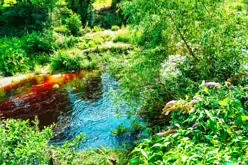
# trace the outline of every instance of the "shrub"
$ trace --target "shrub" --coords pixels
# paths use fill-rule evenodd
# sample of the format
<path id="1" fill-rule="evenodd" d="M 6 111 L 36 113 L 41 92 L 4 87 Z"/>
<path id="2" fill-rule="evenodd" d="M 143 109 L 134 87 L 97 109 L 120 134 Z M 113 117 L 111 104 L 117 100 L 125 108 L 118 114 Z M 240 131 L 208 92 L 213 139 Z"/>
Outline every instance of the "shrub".
<path id="1" fill-rule="evenodd" d="M 118 42 L 129 43 L 133 43 L 138 44 L 139 33 L 135 32 L 128 28 L 122 28 L 121 30 L 117 31 L 117 33 L 113 41 L 113 42 L 117 43 Z"/>
<path id="2" fill-rule="evenodd" d="M 1 142 L 0 149 L 0 161 L 2 165 L 2 163 L 13 164 L 34 164 L 38 162 L 40 164 L 44 164 L 50 161 L 51 151 L 48 145 L 48 141 L 52 136 L 52 132 L 51 128 L 46 128 L 40 132 L 36 122 L 36 127 L 30 127 L 29 121 L 23 121 L 7 120 L 5 121 L 0 121 L 0 133 L 1 137 L 0 144 Z"/>
<path id="3" fill-rule="evenodd" d="M 14 73 L 19 73 L 21 72 L 29 69 L 29 66 L 25 64 L 29 61 L 29 60 L 28 56 L 25 50 L 22 49 L 23 44 L 21 40 L 17 38 L 7 39 L 9 38 L 2 38 L 1 40 L 0 38 L 1 43 L 0 48 L 0 55 L 1 53 L 0 60 L 0 71 L 2 71 L 5 76 L 10 76 L 16 74 Z"/>
<path id="4" fill-rule="evenodd" d="M 61 23 L 64 24 L 66 24 L 66 20 L 72 16 L 73 15 L 73 11 L 72 10 L 67 8 L 68 7 L 62 7 L 64 8 L 60 8 L 58 12 L 58 16 L 59 18 L 57 19 L 61 19 Z"/>
<path id="5" fill-rule="evenodd" d="M 81 26 L 82 28 L 82 22 L 81 24 L 80 16 L 76 15 L 78 14 L 73 14 L 71 17 L 66 20 L 66 25 L 69 30 L 70 30 L 71 34 L 75 35 L 79 33 L 80 31 Z"/>
<path id="6" fill-rule="evenodd" d="M 59 33 L 55 33 L 54 36 L 56 39 L 55 44 L 58 48 L 62 49 L 60 48 L 69 48 L 75 46 L 78 42 L 79 44 L 79 39 L 71 35 L 71 36 L 64 35 Z"/>
<path id="7" fill-rule="evenodd" d="M 248 159 L 247 155 L 248 147 L 247 142 L 248 124 L 247 111 L 248 105 L 247 94 L 248 86 L 241 86 L 237 87 L 226 84 L 222 86 L 218 83 L 213 82 L 207 83 L 203 82 L 198 92 L 192 100 L 188 99 L 168 102 L 163 110 L 163 114 L 170 115 L 172 119 L 169 126 L 166 129 L 150 140 L 146 140 L 134 149 L 131 154 L 131 164 L 230 164 L 238 164 L 247 163 Z"/>
<path id="8" fill-rule="evenodd" d="M 111 27 L 111 30 L 114 31 L 118 31 L 120 29 L 119 26 L 114 25 L 114 26 Z"/>
<path id="9" fill-rule="evenodd" d="M 185 77 L 189 77 L 193 81 L 197 81 L 205 79 L 211 80 L 215 78 L 221 81 L 225 80 L 229 77 L 233 76 L 238 70 L 243 57 L 241 54 L 247 42 L 244 36 L 247 36 L 246 29 L 246 25 L 247 13 L 246 15 L 247 6 L 243 0 L 234 1 L 221 1 L 217 3 L 213 0 L 206 2 L 200 2 L 196 0 L 191 2 L 187 1 L 165 1 L 167 2 L 153 0 L 148 2 L 144 0 L 135 0 L 133 1 L 123 1 L 121 7 L 126 15 L 133 24 L 135 28 L 143 33 L 142 38 L 144 46 L 151 48 L 162 46 L 167 49 L 167 53 L 170 55 L 180 54 L 178 55 L 188 55 L 189 57 L 186 61 Z"/>
<path id="10" fill-rule="evenodd" d="M 53 146 L 48 143 L 53 136 L 52 127 L 42 128 L 44 129 L 40 130 L 38 125 L 38 121 L 32 122 L 28 121 L 12 120 L 0 120 L 0 163 L 3 164 L 83 164 L 100 164 L 107 165 L 110 160 L 115 161 L 121 164 L 126 164 L 126 151 L 121 151 L 107 150 L 103 148 L 96 150 L 79 151 L 78 148 L 83 143 L 85 139 L 85 135 L 77 136 L 74 141 L 65 143 L 61 147 L 57 146 Z"/>
<path id="11" fill-rule="evenodd" d="M 92 30 L 94 32 L 100 32 L 104 30 L 103 28 L 96 26 L 94 26 Z"/>
<path id="12" fill-rule="evenodd" d="M 87 55 L 82 53 L 80 49 L 73 49 L 71 50 L 67 50 L 63 51 L 63 50 L 57 52 L 52 58 L 52 62 L 51 66 L 53 71 L 78 71 L 84 69 L 95 69 L 97 64 L 95 60 L 91 61 L 91 60 Z"/>
<path id="13" fill-rule="evenodd" d="M 47 54 L 52 52 L 52 51 L 56 49 L 55 40 L 55 39 L 52 32 L 51 31 L 47 31 L 43 33 L 32 32 L 34 33 L 27 35 L 22 38 L 23 43 L 23 49 L 26 50 L 27 53 L 32 55 L 33 54 L 43 53 L 47 53 Z"/>
<path id="14" fill-rule="evenodd" d="M 0 29 L 0 36 L 21 36 L 27 33 L 27 32 L 38 31 L 42 31 L 44 27 L 46 27 L 49 23 L 48 9 L 43 7 L 38 6 L 31 3 L 21 2 L 17 3 L 17 4 L 6 7 L 2 14 L 2 19 L 4 26 L 4 27 Z"/>
<path id="15" fill-rule="evenodd" d="M 78 14 L 80 17 L 80 22 L 81 20 L 84 25 L 91 19 L 91 14 L 93 9 L 92 4 L 93 1 L 91 0 L 66 0 L 67 5 L 69 9 L 70 9 L 74 12 Z"/>
<path id="16" fill-rule="evenodd" d="M 60 33 L 66 35 L 70 34 L 70 30 L 66 27 L 68 26 L 63 25 L 61 26 L 55 27 L 54 30 L 55 32 Z"/>

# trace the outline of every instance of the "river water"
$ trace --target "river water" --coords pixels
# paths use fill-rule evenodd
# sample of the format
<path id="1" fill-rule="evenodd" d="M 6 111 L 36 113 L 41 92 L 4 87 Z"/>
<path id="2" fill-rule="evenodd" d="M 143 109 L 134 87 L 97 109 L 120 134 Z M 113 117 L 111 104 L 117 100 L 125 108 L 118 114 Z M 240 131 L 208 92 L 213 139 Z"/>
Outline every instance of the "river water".
<path id="1" fill-rule="evenodd" d="M 19 83 L 15 83 L 0 89 L 0 112 L 4 118 L 25 119 L 29 119 L 33 120 L 36 116 L 39 120 L 41 128 L 56 123 L 54 130 L 55 138 L 51 139 L 51 144 L 56 145 L 61 145 L 67 141 L 72 141 L 75 137 L 84 133 L 86 136 L 86 141 L 79 146 L 82 149 L 96 148 L 103 147 L 111 149 L 125 149 L 132 145 L 134 141 L 143 138 L 144 132 L 138 131 L 132 131 L 131 126 L 134 121 L 142 125 L 146 125 L 139 117 L 134 115 L 128 115 L 128 112 L 132 109 L 123 100 L 117 99 L 116 94 L 121 93 L 118 87 L 118 82 L 107 73 L 101 73 L 97 71 L 85 72 L 86 71 L 73 74 L 62 74 L 50 76 L 42 76 L 32 77 Z M 120 136 L 113 136 L 111 133 L 121 125 L 130 131 Z"/>

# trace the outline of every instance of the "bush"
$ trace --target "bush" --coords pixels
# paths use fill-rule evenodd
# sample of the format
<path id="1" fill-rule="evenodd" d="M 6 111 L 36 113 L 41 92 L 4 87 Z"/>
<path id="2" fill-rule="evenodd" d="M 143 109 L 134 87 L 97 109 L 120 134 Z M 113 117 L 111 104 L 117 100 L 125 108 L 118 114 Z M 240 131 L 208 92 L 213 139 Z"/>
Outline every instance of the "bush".
<path id="1" fill-rule="evenodd" d="M 0 164 L 65 164 L 99 164 L 108 165 L 110 160 L 114 160 L 120 164 L 126 164 L 126 151 L 116 151 L 103 149 L 103 148 L 96 150 L 79 151 L 78 148 L 83 143 L 85 139 L 85 135 L 77 136 L 74 141 L 65 143 L 61 147 L 57 146 L 53 146 L 48 143 L 53 136 L 52 127 L 44 128 L 40 130 L 38 125 L 38 121 L 32 122 L 28 121 L 12 120 L 0 120 Z"/>
<path id="2" fill-rule="evenodd" d="M 75 46 L 78 42 L 79 44 L 79 38 L 77 38 L 71 35 L 71 36 L 64 35 L 59 33 L 55 33 L 54 36 L 56 39 L 55 44 L 58 48 L 62 49 L 60 48 L 69 48 Z"/>
<path id="3" fill-rule="evenodd" d="M 66 27 L 70 30 L 71 34 L 76 35 L 80 32 L 80 28 L 82 27 L 82 22 L 81 24 L 80 16 L 76 15 L 78 14 L 73 14 L 71 17 L 66 20 Z"/>
<path id="4" fill-rule="evenodd" d="M 118 31 L 120 28 L 121 27 L 115 25 L 111 27 L 111 30 L 114 31 Z"/>
<path id="5" fill-rule="evenodd" d="M 21 38 L 1 38 L 0 41 L 1 42 L 0 49 L 0 71 L 1 73 L 2 71 L 5 76 L 11 76 L 17 73 L 21 73 L 26 72 L 26 74 L 29 70 L 33 70 L 36 63 L 43 64 L 49 62 L 49 58 L 47 54 L 52 52 L 57 47 L 52 33 L 50 32 L 46 32 L 42 34 L 40 33 L 34 32 L 34 33 L 24 36 Z"/>
<path id="6" fill-rule="evenodd" d="M 0 38 L 1 43 L 0 48 L 0 55 L 1 53 L 0 60 L 0 71 L 6 76 L 10 76 L 24 71 L 29 69 L 29 66 L 25 64 L 29 61 L 29 58 L 25 50 L 22 49 L 23 44 L 21 40 L 17 38 L 7 39 L 9 38 L 2 38 L 1 40 Z"/>
<path id="7" fill-rule="evenodd" d="M 66 27 L 68 26 L 63 25 L 61 26 L 55 27 L 54 30 L 55 32 L 60 33 L 66 35 L 70 34 L 70 30 Z"/>
<path id="8" fill-rule="evenodd" d="M 93 1 L 91 0 L 66 0 L 67 5 L 69 9 L 70 9 L 74 12 L 78 14 L 80 17 L 80 22 L 81 20 L 84 25 L 91 19 L 91 14 L 93 9 L 92 4 Z"/>
<path id="9" fill-rule="evenodd" d="M 141 32 L 136 32 L 138 31 L 133 30 L 129 27 L 122 27 L 121 29 L 116 32 L 116 35 L 113 41 L 113 42 L 117 43 L 118 42 L 128 43 L 130 44 L 141 45 L 140 42 L 140 38 L 142 34 Z"/>
<path id="10" fill-rule="evenodd" d="M 48 141 L 52 136 L 52 132 L 51 128 L 47 128 L 40 132 L 36 122 L 36 127 L 30 127 L 29 122 L 25 121 L 5 120 L 7 121 L 0 121 L 0 133 L 1 137 L 0 144 L 1 142 L 0 149 L 0 162 L 1 164 L 5 163 L 10 164 L 44 164 L 50 161 L 51 157 L 51 151 L 48 145 Z"/>
<path id="11" fill-rule="evenodd" d="M 64 8 L 60 8 L 58 12 L 58 19 L 60 19 L 62 24 L 66 24 L 66 20 L 72 16 L 73 15 L 73 11 L 72 10 L 67 8 L 68 7 L 62 7 Z"/>
<path id="12" fill-rule="evenodd" d="M 136 0 L 132 1 L 124 1 L 121 6 L 125 14 L 134 25 L 135 28 L 143 33 L 142 37 L 143 45 L 149 48 L 154 48 L 158 46 L 162 46 L 167 49 L 168 55 L 174 55 L 176 54 L 189 56 L 186 63 L 185 77 L 189 77 L 193 81 L 197 81 L 205 79 L 211 80 L 215 78 L 221 81 L 225 80 L 229 77 L 233 76 L 239 70 L 240 62 L 245 57 L 240 54 L 242 54 L 242 50 L 247 43 L 246 37 L 247 35 L 246 31 L 247 13 L 246 15 L 247 6 L 243 0 L 239 0 L 234 2 L 227 2 L 221 1 L 217 3 L 213 0 L 206 2 L 200 2 L 196 0 L 190 2 L 186 1 L 182 2 L 176 1 L 160 1 L 152 0 L 148 2 L 144 0 Z"/>
<path id="13" fill-rule="evenodd" d="M 67 50 L 63 51 L 63 50 L 57 52 L 52 58 L 52 62 L 51 66 L 53 71 L 77 71 L 85 69 L 95 69 L 97 64 L 96 61 L 90 59 L 87 55 L 82 53 L 81 50 L 77 49 L 73 49 L 71 50 Z"/>
<path id="14" fill-rule="evenodd" d="M 27 35 L 22 38 L 23 43 L 23 48 L 28 54 L 33 55 L 31 54 L 45 53 L 49 54 L 50 53 L 54 50 L 56 49 L 55 39 L 52 32 L 50 31 L 45 31 L 44 33 L 40 33 L 34 32 L 31 34 Z"/>
<path id="15" fill-rule="evenodd" d="M 248 103 L 247 94 L 248 86 L 240 87 L 242 86 L 236 87 L 226 84 L 222 86 L 218 83 L 213 82 L 207 83 L 203 82 L 198 92 L 192 100 L 188 98 L 185 100 L 172 101 L 168 103 L 163 110 L 163 114 L 171 116 L 171 124 L 166 129 L 150 140 L 145 141 L 134 149 L 131 154 L 131 164 L 230 164 L 245 164 L 248 160 L 247 154 L 248 148 L 247 142 L 248 124 L 248 114 L 246 110 L 248 107 Z"/>
<path id="16" fill-rule="evenodd" d="M 27 32 L 38 31 L 42 31 L 44 27 L 46 27 L 49 23 L 48 9 L 35 5 L 34 5 L 30 3 L 20 2 L 10 7 L 6 7 L 3 11 L 0 22 L 3 21 L 3 28 L 0 29 L 0 36 L 21 36 L 27 33 Z"/>

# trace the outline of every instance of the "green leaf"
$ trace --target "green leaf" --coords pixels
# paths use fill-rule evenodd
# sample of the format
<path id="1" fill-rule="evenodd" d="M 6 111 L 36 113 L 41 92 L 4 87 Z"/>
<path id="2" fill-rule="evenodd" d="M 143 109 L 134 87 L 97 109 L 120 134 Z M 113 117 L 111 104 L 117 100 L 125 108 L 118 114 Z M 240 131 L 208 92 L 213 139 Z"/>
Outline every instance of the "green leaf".
<path id="1" fill-rule="evenodd" d="M 227 97 L 228 98 L 223 99 L 225 100 L 219 101 L 219 105 L 222 106 L 226 106 L 233 100 L 231 98 Z"/>
<path id="2" fill-rule="evenodd" d="M 143 150 L 141 150 L 142 155 L 145 157 L 146 157 L 147 160 L 148 158 L 148 157 L 147 153 Z"/>

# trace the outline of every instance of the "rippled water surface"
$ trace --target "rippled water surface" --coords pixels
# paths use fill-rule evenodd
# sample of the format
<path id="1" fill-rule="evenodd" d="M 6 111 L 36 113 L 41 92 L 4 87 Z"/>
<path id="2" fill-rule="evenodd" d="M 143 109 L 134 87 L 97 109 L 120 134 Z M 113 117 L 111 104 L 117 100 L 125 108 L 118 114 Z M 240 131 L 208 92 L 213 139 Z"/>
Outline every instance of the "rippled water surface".
<path id="1" fill-rule="evenodd" d="M 64 74 L 49 76 L 43 76 L 33 77 L 16 84 L 12 84 L 0 89 L 0 111 L 4 118 L 34 119 L 35 115 L 39 119 L 41 127 L 51 125 L 52 123 L 56 123 L 55 132 L 56 137 L 50 142 L 55 145 L 60 145 L 67 141 L 73 140 L 78 135 L 85 133 L 86 135 L 86 142 L 81 145 L 81 149 L 93 148 L 97 148 L 101 146 L 108 148 L 123 148 L 123 143 L 128 144 L 132 144 L 133 141 L 138 138 L 139 134 L 127 134 L 118 137 L 114 136 L 111 136 L 111 132 L 116 129 L 121 124 L 126 127 L 130 127 L 131 123 L 136 117 L 127 118 L 127 112 L 130 108 L 126 103 L 120 100 L 116 101 L 114 93 L 120 92 L 118 88 L 118 82 L 107 74 L 94 71 L 92 72 L 82 72 L 75 74 Z"/>

